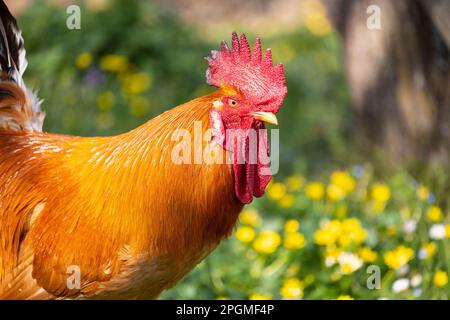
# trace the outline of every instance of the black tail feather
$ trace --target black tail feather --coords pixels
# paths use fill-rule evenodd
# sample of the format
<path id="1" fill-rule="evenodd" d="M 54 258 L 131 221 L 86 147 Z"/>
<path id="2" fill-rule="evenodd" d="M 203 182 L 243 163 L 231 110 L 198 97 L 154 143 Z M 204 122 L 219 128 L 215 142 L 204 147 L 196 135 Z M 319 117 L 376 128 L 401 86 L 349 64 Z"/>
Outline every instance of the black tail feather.
<path id="1" fill-rule="evenodd" d="M 24 41 L 16 20 L 12 15 L 3 0 L 0 0 L 0 69 L 8 75 L 9 79 L 15 82 L 21 86 L 23 86 L 22 76 L 27 66 L 27 63 L 24 45 Z"/>

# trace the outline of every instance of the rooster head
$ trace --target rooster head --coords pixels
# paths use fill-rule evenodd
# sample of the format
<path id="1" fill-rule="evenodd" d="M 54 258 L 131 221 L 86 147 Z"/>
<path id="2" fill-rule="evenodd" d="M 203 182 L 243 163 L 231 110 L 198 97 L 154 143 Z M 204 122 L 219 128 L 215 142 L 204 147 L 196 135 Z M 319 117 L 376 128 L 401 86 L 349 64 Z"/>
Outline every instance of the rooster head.
<path id="1" fill-rule="evenodd" d="M 231 49 L 224 40 L 219 51 L 213 50 L 210 56 L 206 58 L 209 66 L 206 72 L 207 83 L 220 89 L 223 93 L 221 98 L 213 102 L 210 114 L 211 127 L 215 141 L 233 154 L 233 168 L 235 180 L 235 191 L 238 199 L 243 203 L 250 203 L 252 199 L 263 195 L 266 186 L 271 178 L 271 173 L 268 163 L 263 158 L 267 158 L 269 150 L 264 122 L 277 124 L 276 114 L 283 103 L 287 91 L 283 68 L 281 64 L 273 66 L 271 52 L 269 48 L 263 57 L 260 39 L 257 38 L 252 52 L 244 34 L 239 38 L 237 34 L 233 32 Z"/>

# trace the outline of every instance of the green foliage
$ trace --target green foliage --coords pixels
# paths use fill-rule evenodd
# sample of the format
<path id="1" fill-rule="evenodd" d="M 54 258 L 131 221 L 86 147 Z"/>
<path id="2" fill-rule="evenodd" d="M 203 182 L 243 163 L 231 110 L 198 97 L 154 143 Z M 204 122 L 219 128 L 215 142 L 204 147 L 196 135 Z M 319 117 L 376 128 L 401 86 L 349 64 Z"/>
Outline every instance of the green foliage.
<path id="1" fill-rule="evenodd" d="M 81 30 L 70 30 L 66 28 L 66 13 L 62 8 L 48 7 L 38 4 L 29 9 L 19 20 L 24 33 L 28 55 L 29 65 L 25 80 L 34 88 L 39 88 L 40 96 L 45 98 L 44 108 L 47 113 L 45 127 L 46 131 L 83 135 L 112 134 L 127 131 L 165 110 L 196 97 L 199 91 L 203 91 L 205 65 L 203 58 L 208 51 L 206 46 L 194 33 L 171 16 L 150 4 L 117 0 L 107 11 L 93 12 L 82 8 Z M 145 90 L 131 94 L 124 94 L 123 89 L 125 78 L 141 71 L 147 75 L 151 83 Z M 124 64 L 122 71 L 112 72 L 100 68 L 100 59 L 109 55 L 124 57 L 128 62 Z M 114 102 L 109 111 L 99 109 L 96 100 L 103 91 L 111 91 L 114 95 Z M 130 106 L 135 95 L 144 98 L 149 106 L 142 112 L 133 112 Z M 92 56 L 92 63 L 81 69 L 76 66 L 77 56 L 85 52 Z"/>
<path id="2" fill-rule="evenodd" d="M 232 237 L 227 240 L 177 286 L 164 294 L 162 298 L 201 299 L 227 298 L 234 299 L 263 298 L 282 299 L 332 299 L 341 298 L 368 299 L 448 299 L 450 292 L 448 277 L 450 270 L 450 222 L 444 216 L 445 210 L 437 205 L 435 196 L 426 186 L 418 184 L 408 174 L 400 173 L 383 183 L 376 181 L 371 166 L 356 166 L 350 171 L 335 171 L 328 177 L 319 182 L 308 181 L 301 175 L 292 176 L 283 181 L 272 183 L 267 189 L 267 197 L 260 199 L 242 212 L 240 224 Z M 371 289 L 366 285 L 372 273 L 368 266 L 376 266 L 380 271 L 380 289 Z M 257 239 L 266 239 L 262 243 Z"/>

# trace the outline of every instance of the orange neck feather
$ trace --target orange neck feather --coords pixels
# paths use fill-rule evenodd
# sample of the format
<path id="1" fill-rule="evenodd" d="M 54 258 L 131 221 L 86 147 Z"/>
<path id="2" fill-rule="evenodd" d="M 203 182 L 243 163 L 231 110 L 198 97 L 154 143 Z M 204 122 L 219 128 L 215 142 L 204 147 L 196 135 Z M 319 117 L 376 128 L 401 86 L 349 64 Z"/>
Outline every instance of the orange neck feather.
<path id="1" fill-rule="evenodd" d="M 102 225 L 111 233 L 125 242 L 133 243 L 137 249 L 147 249 L 154 253 L 182 254 L 186 249 L 199 250 L 204 246 L 214 246 L 232 230 L 242 206 L 235 196 L 233 178 L 230 167 L 226 164 L 173 164 L 171 157 L 172 149 L 177 142 L 172 140 L 172 135 L 175 129 L 187 129 L 193 138 L 194 122 L 201 121 L 203 133 L 209 128 L 209 112 L 212 102 L 224 95 L 223 91 L 219 90 L 211 94 L 191 101 L 164 113 L 132 131 L 115 137 L 95 138 L 84 138 L 80 140 L 74 140 L 74 145 L 69 147 L 72 151 L 67 161 L 72 162 L 68 167 L 77 168 L 75 173 L 80 181 L 78 201 L 95 199 L 96 204 L 86 203 L 80 208 L 89 207 L 90 221 L 102 220 Z"/>

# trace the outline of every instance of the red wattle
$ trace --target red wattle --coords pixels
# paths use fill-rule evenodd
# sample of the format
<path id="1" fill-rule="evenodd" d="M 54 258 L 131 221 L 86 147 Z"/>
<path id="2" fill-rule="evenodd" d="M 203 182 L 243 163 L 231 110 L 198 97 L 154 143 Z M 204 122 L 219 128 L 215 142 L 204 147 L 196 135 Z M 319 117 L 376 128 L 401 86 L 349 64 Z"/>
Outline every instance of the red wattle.
<path id="1" fill-rule="evenodd" d="M 271 178 L 271 173 L 269 165 L 267 161 L 268 151 L 267 132 L 262 128 L 257 134 L 257 140 L 256 155 L 250 155 L 250 148 L 249 135 L 237 137 L 234 141 L 233 160 L 233 169 L 235 181 L 235 191 L 238 198 L 242 203 L 247 204 L 253 200 L 253 197 L 261 197 L 264 193 L 265 189 Z M 257 159 L 256 163 L 252 163 L 252 159 Z"/>

